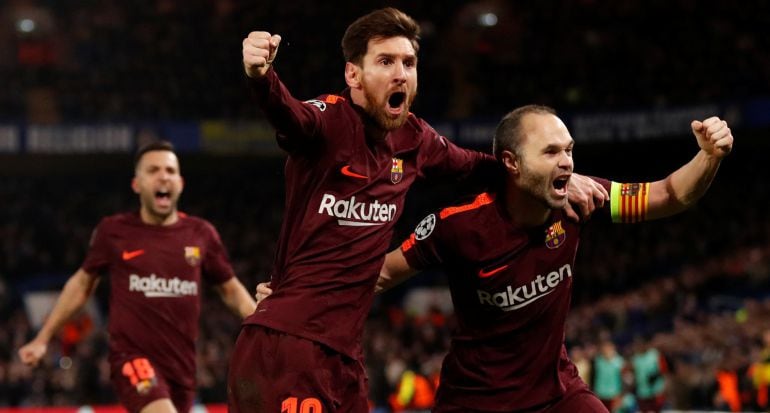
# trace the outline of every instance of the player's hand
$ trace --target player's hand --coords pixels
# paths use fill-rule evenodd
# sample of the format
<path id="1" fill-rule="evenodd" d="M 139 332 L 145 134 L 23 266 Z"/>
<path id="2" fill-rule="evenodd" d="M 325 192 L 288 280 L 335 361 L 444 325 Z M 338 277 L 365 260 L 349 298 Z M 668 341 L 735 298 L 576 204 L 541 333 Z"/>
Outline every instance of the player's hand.
<path id="1" fill-rule="evenodd" d="M 605 188 L 599 183 L 588 177 L 573 173 L 570 179 L 568 187 L 568 202 L 564 209 L 568 218 L 576 222 L 588 219 L 595 209 L 602 207 L 607 200 L 609 200 L 609 195 Z M 574 204 L 580 211 L 580 215 L 574 210 L 571 204 Z"/>
<path id="2" fill-rule="evenodd" d="M 18 351 L 19 356 L 22 362 L 27 365 L 33 367 L 37 366 L 42 358 L 45 354 L 47 350 L 47 344 L 39 341 L 34 340 L 21 347 Z"/>
<path id="3" fill-rule="evenodd" d="M 714 116 L 702 121 L 695 120 L 691 122 L 691 128 L 698 142 L 699 147 L 706 153 L 719 159 L 723 158 L 731 152 L 733 144 L 733 137 L 726 121 L 722 120 L 718 117 Z"/>
<path id="4" fill-rule="evenodd" d="M 268 32 L 256 31 L 250 33 L 243 41 L 243 58 L 244 68 L 247 75 L 252 78 L 258 78 L 265 75 L 276 56 L 281 39 L 281 35 L 272 35 Z"/>
<path id="5" fill-rule="evenodd" d="M 264 282 L 258 284 L 256 290 L 255 298 L 257 303 L 257 307 L 259 306 L 260 302 L 268 296 L 271 295 L 273 291 L 270 287 L 270 282 Z"/>

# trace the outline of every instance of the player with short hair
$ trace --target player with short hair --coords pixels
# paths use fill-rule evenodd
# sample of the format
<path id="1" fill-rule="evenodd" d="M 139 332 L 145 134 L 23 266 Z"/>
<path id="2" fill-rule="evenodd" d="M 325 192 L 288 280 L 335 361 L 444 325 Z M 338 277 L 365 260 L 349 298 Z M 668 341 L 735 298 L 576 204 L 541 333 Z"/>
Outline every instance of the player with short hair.
<path id="1" fill-rule="evenodd" d="M 361 17 L 348 27 L 342 41 L 347 89 L 338 95 L 325 94 L 303 103 L 292 96 L 272 69 L 281 37 L 265 32 L 251 32 L 243 42 L 244 68 L 260 106 L 276 129 L 278 144 L 289 153 L 285 169 L 286 188 L 285 213 L 271 280 L 274 293 L 260 302 L 258 310 L 245 321 L 232 356 L 228 380 L 230 410 L 236 412 L 368 412 L 366 379 L 362 359 L 361 337 L 366 316 L 372 304 L 375 283 L 393 234 L 393 226 L 402 213 L 406 192 L 418 177 L 460 177 L 483 168 L 498 169 L 494 157 L 457 147 L 409 110 L 417 91 L 417 75 L 419 27 L 411 17 L 394 8 L 384 8 Z M 573 188 L 586 206 L 607 193 L 588 179 Z"/>
<path id="2" fill-rule="evenodd" d="M 254 311 L 256 304 L 234 273 L 216 229 L 206 220 L 178 212 L 177 204 L 184 186 L 177 157 L 171 144 L 164 141 L 155 141 L 139 149 L 135 159 L 135 175 L 131 184 L 140 201 L 140 211 L 113 215 L 102 219 L 94 231 L 88 253 L 82 266 L 66 283 L 51 313 L 34 339 L 19 349 L 20 360 L 29 365 L 37 365 L 46 352 L 48 342 L 66 321 L 81 310 L 95 289 L 102 274 L 110 274 L 109 338 L 111 380 L 119 400 L 129 412 L 190 412 L 195 394 L 195 361 L 202 278 L 212 284 L 228 308 L 243 318 Z"/>
<path id="3" fill-rule="evenodd" d="M 564 346 L 565 322 L 570 303 L 575 258 L 583 224 L 565 219 L 562 209 L 567 200 L 565 185 L 569 184 L 573 169 L 572 149 L 574 142 L 567 128 L 551 108 L 533 105 L 519 108 L 506 115 L 498 126 L 494 141 L 494 153 L 504 168 L 505 182 L 499 190 L 480 194 L 471 202 L 443 209 L 425 218 L 400 248 L 388 254 L 377 286 L 378 290 L 389 288 L 422 269 L 440 266 L 447 273 L 458 326 L 443 364 L 434 412 L 594 412 L 607 410 L 582 381 Z M 595 213 L 594 219 L 610 219 L 614 222 L 639 222 L 673 215 L 690 207 L 704 194 L 714 177 L 721 161 L 732 149 L 733 137 L 726 123 L 716 116 L 702 121 L 693 121 L 691 127 L 701 149 L 691 161 L 662 180 L 649 183 L 623 184 L 596 178 L 611 193 L 609 203 Z"/>

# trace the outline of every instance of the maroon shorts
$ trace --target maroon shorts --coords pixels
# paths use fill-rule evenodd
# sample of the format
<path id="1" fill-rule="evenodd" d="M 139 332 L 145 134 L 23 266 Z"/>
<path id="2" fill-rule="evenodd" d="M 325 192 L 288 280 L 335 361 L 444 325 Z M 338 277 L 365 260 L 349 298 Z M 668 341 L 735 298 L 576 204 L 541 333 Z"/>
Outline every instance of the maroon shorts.
<path id="1" fill-rule="evenodd" d="M 240 332 L 231 358 L 228 379 L 228 402 L 229 412 L 236 413 L 326 413 L 339 412 L 364 413 L 368 412 L 366 376 L 362 361 L 352 359 L 313 341 L 287 334 L 257 325 L 245 325 Z"/>
<path id="2" fill-rule="evenodd" d="M 134 355 L 123 357 L 110 356 L 111 376 L 111 381 L 120 402 L 129 412 L 138 412 L 151 402 L 161 399 L 170 399 L 179 413 L 187 413 L 192 409 L 195 393 L 195 389 L 188 388 L 172 382 L 168 381 L 148 357 Z"/>
<path id="3" fill-rule="evenodd" d="M 588 388 L 581 380 L 575 380 L 569 386 L 564 396 L 560 399 L 546 406 L 517 411 L 523 413 L 608 413 L 608 411 L 599 399 Z M 434 413 L 492 413 L 443 403 L 445 404 L 436 405 L 432 411 Z"/>

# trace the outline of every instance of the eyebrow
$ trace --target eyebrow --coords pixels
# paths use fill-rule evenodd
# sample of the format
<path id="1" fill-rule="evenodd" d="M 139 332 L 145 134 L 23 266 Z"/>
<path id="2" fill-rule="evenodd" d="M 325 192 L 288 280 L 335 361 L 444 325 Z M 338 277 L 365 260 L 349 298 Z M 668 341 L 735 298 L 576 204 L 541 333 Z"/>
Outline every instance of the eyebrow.
<path id="1" fill-rule="evenodd" d="M 403 59 L 403 60 L 407 60 L 411 59 L 416 61 L 417 59 L 417 55 L 415 54 L 404 54 L 384 53 L 380 53 L 375 57 L 377 58 L 386 57 L 392 59 L 394 59 L 402 55 Z"/>

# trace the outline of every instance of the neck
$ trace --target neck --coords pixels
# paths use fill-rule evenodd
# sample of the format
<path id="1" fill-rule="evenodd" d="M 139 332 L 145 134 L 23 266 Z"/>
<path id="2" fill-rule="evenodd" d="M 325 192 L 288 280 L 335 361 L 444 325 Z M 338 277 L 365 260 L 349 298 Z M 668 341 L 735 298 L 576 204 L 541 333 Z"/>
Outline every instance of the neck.
<path id="1" fill-rule="evenodd" d="M 516 227 L 525 228 L 532 228 L 544 224 L 548 219 L 551 213 L 551 209 L 547 207 L 544 203 L 536 199 L 529 194 L 518 187 L 515 182 L 512 182 L 512 178 L 507 177 L 504 194 L 505 208 L 511 221 Z"/>
<path id="2" fill-rule="evenodd" d="M 147 224 L 152 225 L 166 226 L 175 224 L 179 220 L 177 210 L 173 210 L 173 212 L 166 216 L 160 216 L 152 213 L 146 208 L 142 207 L 140 210 L 140 215 L 142 222 Z"/>

